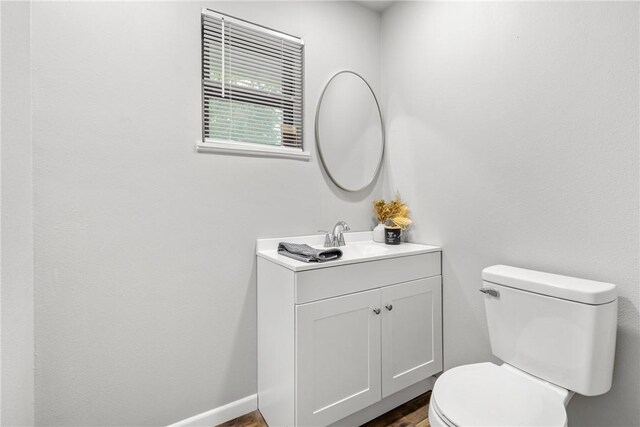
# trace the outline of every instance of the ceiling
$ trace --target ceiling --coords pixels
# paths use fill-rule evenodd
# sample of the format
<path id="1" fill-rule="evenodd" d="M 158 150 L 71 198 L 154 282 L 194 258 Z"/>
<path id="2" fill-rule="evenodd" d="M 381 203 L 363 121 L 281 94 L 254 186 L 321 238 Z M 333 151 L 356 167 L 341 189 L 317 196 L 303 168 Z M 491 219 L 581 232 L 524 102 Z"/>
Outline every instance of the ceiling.
<path id="1" fill-rule="evenodd" d="M 394 0 L 372 0 L 368 1 L 359 1 L 357 2 L 368 8 L 375 11 L 382 12 L 394 3 Z"/>

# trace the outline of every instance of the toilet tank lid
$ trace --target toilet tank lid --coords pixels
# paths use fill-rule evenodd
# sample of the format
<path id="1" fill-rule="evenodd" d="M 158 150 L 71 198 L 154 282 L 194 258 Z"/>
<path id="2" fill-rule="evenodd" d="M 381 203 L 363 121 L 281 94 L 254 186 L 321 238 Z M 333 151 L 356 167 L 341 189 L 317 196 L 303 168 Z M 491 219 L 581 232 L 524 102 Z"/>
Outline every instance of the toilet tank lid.
<path id="1" fill-rule="evenodd" d="M 596 305 L 608 303 L 617 298 L 617 290 L 614 284 L 542 272 L 503 265 L 496 265 L 485 268 L 482 272 L 482 280 L 496 284 L 563 299 L 588 304 Z"/>

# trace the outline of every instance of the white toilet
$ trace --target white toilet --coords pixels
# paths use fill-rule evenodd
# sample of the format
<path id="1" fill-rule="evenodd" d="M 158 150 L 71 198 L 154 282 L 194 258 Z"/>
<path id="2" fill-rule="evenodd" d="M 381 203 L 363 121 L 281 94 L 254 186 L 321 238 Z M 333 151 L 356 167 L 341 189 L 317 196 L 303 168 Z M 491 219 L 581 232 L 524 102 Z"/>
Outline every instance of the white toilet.
<path id="1" fill-rule="evenodd" d="M 493 354 L 505 363 L 499 366 L 492 363 L 480 363 L 461 366 L 448 370 L 437 379 L 432 393 L 429 411 L 429 420 L 432 427 L 451 426 L 567 426 L 566 406 L 574 393 L 592 396 L 605 393 L 611 388 L 617 325 L 617 295 L 615 285 L 501 265 L 485 268 L 482 273 L 486 315 Z"/>

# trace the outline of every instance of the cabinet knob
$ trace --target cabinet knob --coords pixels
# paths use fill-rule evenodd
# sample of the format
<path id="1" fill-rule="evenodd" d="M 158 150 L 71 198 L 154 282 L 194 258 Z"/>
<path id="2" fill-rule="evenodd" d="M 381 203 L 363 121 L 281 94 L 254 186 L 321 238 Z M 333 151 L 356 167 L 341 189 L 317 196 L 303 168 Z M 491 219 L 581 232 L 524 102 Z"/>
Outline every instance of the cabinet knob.
<path id="1" fill-rule="evenodd" d="M 386 307 L 385 308 L 389 311 L 391 311 L 393 308 L 392 304 L 388 304 L 384 306 Z"/>
<path id="2" fill-rule="evenodd" d="M 374 308 L 373 311 L 376 315 L 379 315 L 381 311 L 380 308 Z"/>

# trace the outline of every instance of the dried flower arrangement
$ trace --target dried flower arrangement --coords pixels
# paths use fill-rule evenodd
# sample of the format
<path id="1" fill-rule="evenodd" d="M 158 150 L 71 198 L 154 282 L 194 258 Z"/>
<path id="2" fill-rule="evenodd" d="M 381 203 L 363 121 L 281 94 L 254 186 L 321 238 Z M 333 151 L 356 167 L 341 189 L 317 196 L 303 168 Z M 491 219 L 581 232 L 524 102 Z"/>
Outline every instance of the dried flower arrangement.
<path id="1" fill-rule="evenodd" d="M 405 230 L 413 223 L 409 216 L 409 209 L 407 205 L 403 203 L 398 193 L 395 198 L 389 202 L 385 202 L 385 200 L 375 200 L 373 203 L 373 210 L 378 221 L 382 223 L 399 227 L 403 230 Z"/>

